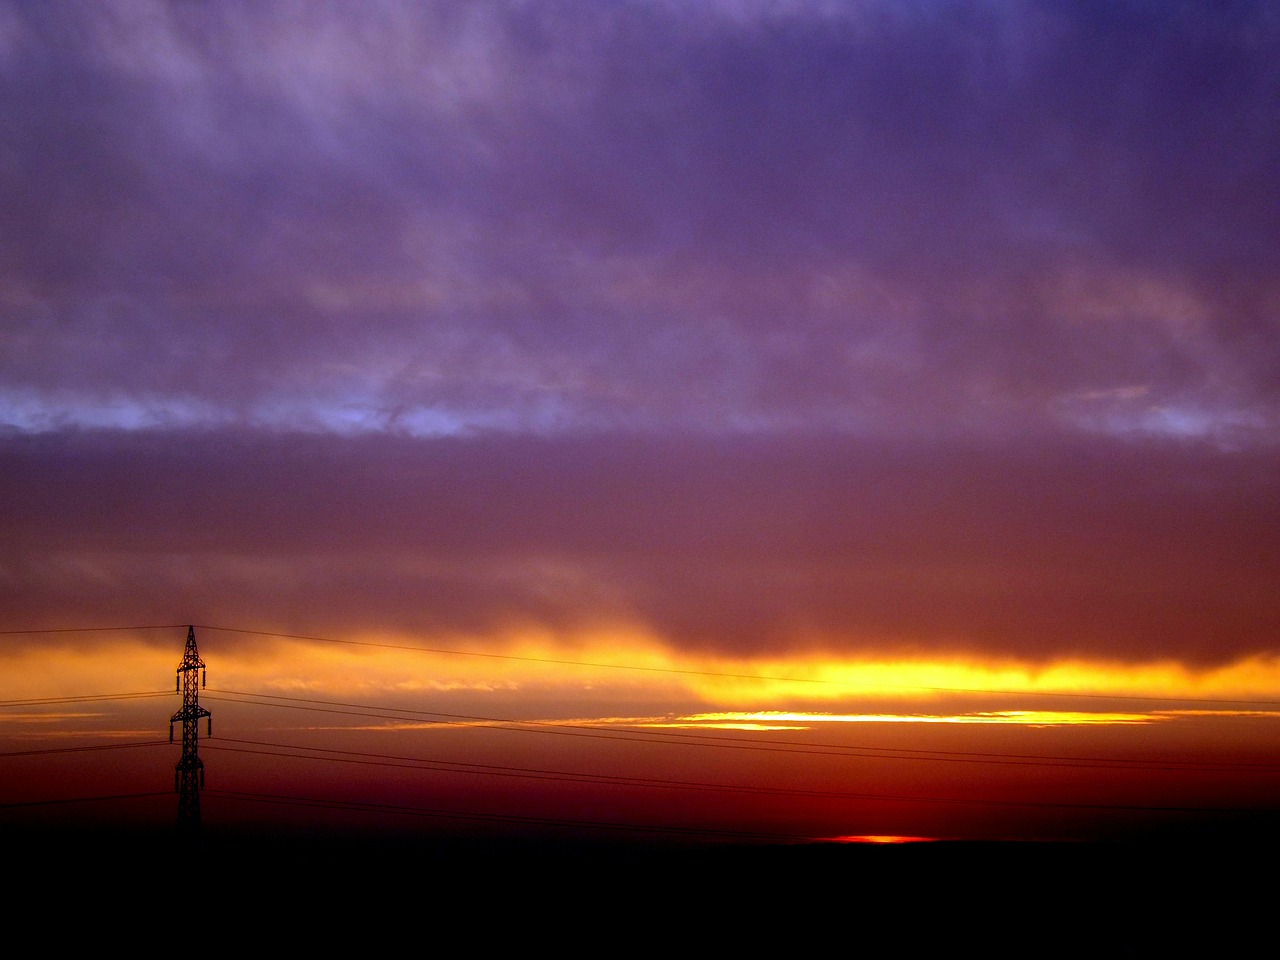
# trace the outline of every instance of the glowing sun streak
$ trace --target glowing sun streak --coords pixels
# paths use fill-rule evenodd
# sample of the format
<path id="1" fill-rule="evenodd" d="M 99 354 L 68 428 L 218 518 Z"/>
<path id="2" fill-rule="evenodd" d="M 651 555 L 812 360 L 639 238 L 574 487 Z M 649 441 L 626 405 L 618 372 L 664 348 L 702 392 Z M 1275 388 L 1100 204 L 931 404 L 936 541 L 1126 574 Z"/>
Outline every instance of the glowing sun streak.
<path id="1" fill-rule="evenodd" d="M 997 711 L 962 714 L 838 714 L 766 711 L 754 713 L 731 712 L 698 714 L 670 721 L 648 724 L 654 726 L 696 728 L 773 730 L 802 729 L 829 723 L 912 723 L 1005 724 L 1047 726 L 1086 724 L 1095 725 L 1140 724 L 1170 719 L 1163 715 L 1131 713 L 1059 711 Z"/>
<path id="2" fill-rule="evenodd" d="M 1280 705 L 1280 656 L 1257 656 L 1206 670 L 1195 670 L 1175 661 L 1132 663 L 1097 661 L 1064 661 L 1042 665 L 974 658 L 943 661 L 904 660 L 862 661 L 805 660 L 720 664 L 721 676 L 711 671 L 689 679 L 690 686 L 709 702 L 726 703 L 802 697 L 811 700 L 857 697 L 931 699 L 957 695 L 990 694 L 1179 700 L 1213 699 L 1247 701 L 1265 700 Z M 743 678 L 753 670 L 759 679 Z"/>

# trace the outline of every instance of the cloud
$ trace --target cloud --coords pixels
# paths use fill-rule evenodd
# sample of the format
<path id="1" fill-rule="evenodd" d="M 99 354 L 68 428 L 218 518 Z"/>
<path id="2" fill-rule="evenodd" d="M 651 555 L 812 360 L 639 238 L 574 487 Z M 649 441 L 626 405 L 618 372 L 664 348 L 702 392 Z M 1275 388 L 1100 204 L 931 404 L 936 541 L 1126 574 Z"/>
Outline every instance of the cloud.
<path id="1" fill-rule="evenodd" d="M 12 437 L 3 443 L 0 508 L 7 537 L 0 558 L 0 591 L 11 622 L 19 626 L 198 622 L 322 635 L 378 632 L 490 642 L 524 629 L 567 639 L 625 629 L 691 652 L 770 656 L 827 651 L 836 656 L 992 656 L 1044 661 L 1076 656 L 1135 662 L 1173 658 L 1196 664 L 1225 663 L 1275 646 L 1277 564 L 1276 452 L 1233 452 L 1198 443 L 1100 441 L 912 444 L 804 438 L 621 437 L 559 440 L 505 437 L 441 440 L 175 432 Z"/>
<path id="2" fill-rule="evenodd" d="M 1 590 L 14 618 L 136 622 L 140 608 L 166 623 L 221 619 L 274 628 L 487 637 L 526 627 L 569 634 L 625 627 L 693 651 L 948 652 L 1220 662 L 1274 646 L 1275 433 L 1280 413 L 1280 290 L 1275 276 L 1280 22 L 1266 3 L 1154 10 L 1141 4 L 693 4 L 490 4 L 8 5 L 0 14 L 3 232 L 0 236 L 0 396 L 5 530 Z"/>
<path id="3" fill-rule="evenodd" d="M 104 4 L 10 9 L 0 61 L 6 82 L 0 113 L 10 134 L 0 173 L 11 225 L 0 240 L 0 414 L 25 431 L 81 425 L 237 425 L 355 431 L 658 429 L 785 430 L 812 423 L 858 432 L 963 431 L 1047 424 L 1106 432 L 1136 422 L 1161 430 L 1160 409 L 1183 409 L 1202 434 L 1273 432 L 1277 413 L 1276 163 L 1277 20 L 1265 3 L 1159 12 L 1139 5 L 659 4 L 386 4 L 361 6 Z M 1111 391 L 1108 409 L 1080 411 L 1077 397 Z"/>

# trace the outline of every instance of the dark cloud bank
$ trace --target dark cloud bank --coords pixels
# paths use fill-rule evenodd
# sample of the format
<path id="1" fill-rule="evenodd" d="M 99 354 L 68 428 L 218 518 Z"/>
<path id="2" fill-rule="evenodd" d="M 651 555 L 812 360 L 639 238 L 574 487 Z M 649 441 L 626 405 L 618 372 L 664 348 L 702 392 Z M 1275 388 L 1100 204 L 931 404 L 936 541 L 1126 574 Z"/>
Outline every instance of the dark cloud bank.
<path id="1" fill-rule="evenodd" d="M 12 437 L 3 444 L 3 601 L 13 623 L 34 625 L 191 621 L 303 632 L 485 630 L 523 623 L 562 631 L 634 622 L 678 647 L 745 654 L 825 648 L 838 653 L 990 653 L 1039 659 L 1079 654 L 1134 660 L 1174 657 L 1208 664 L 1273 649 L 1280 611 L 1274 587 L 1280 571 L 1278 455 L 1234 452 L 1188 443 L 1059 442 L 906 444 L 832 441 L 829 437 L 719 440 L 610 437 L 578 440 L 271 437 L 250 433 Z"/>

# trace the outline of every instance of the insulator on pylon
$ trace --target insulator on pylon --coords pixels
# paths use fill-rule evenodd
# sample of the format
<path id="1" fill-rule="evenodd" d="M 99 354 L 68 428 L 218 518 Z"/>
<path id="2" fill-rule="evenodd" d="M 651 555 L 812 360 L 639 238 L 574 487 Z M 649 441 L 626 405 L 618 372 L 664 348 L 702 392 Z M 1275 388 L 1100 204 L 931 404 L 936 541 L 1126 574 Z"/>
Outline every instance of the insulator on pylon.
<path id="1" fill-rule="evenodd" d="M 207 675 L 206 671 L 202 670 L 202 679 L 201 686 L 203 687 L 207 686 Z"/>
<path id="2" fill-rule="evenodd" d="M 169 741 L 170 743 L 174 742 L 174 727 L 172 721 L 171 721 L 169 733 Z"/>
<path id="3" fill-rule="evenodd" d="M 212 726 L 211 715 L 207 719 L 207 736 L 212 737 Z"/>

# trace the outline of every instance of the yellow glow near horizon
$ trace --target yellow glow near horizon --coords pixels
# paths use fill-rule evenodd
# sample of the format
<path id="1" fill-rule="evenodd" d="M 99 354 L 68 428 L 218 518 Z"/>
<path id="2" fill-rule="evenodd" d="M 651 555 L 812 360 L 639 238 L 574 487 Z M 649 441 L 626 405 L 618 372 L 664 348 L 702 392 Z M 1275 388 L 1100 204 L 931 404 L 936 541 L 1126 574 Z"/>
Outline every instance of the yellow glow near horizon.
<path id="1" fill-rule="evenodd" d="M 182 644 L 178 642 L 170 655 L 153 646 L 134 640 L 113 640 L 82 646 L 26 646 L 0 651 L 0 699 L 5 700 L 113 695 L 129 692 L 164 693 L 175 687 L 176 669 L 182 658 Z"/>
<path id="2" fill-rule="evenodd" d="M 1006 724 L 1032 726 L 1093 725 L 1129 725 L 1171 721 L 1181 714 L 1174 712 L 1145 714 L 1102 712 L 1029 711 L 1005 711 L 999 712 L 951 715 L 931 714 L 893 714 L 837 715 L 818 713 L 734 713 L 700 714 L 671 718 L 647 718 L 598 716 L 525 720 L 450 720 L 449 729 L 465 727 L 488 728 L 534 724 L 541 726 L 615 726 L 651 729 L 730 730 L 745 732 L 792 732 L 810 730 L 826 724 L 880 723 L 965 724 Z M 342 729 L 364 729 L 385 732 L 400 730 L 432 730 L 440 727 L 428 721 L 389 720 L 359 728 L 343 724 Z M 1216 717 L 1220 712 L 1209 712 Z"/>
<path id="3" fill-rule="evenodd" d="M 965 714 L 868 714 L 841 715 L 818 713 L 787 713 L 766 711 L 761 713 L 719 713 L 694 715 L 677 720 L 646 724 L 652 726 L 694 728 L 773 730 L 798 730 L 829 723 L 945 723 L 968 724 L 1014 724 L 1040 726 L 1079 724 L 1096 724 L 1100 725 L 1148 723 L 1171 719 L 1169 714 L 1059 711 L 1000 711 Z"/>
<path id="4" fill-rule="evenodd" d="M 512 635 L 505 643 L 469 649 L 464 643 L 431 664 L 462 683 L 476 682 L 479 677 L 498 678 L 504 683 L 684 689 L 709 703 L 844 699 L 850 696 L 917 699 L 988 693 L 1186 699 L 1280 699 L 1280 656 L 1257 656 L 1201 671 L 1173 660 L 1127 663 L 1119 661 L 1073 659 L 1045 663 L 973 656 L 932 659 L 872 658 L 839 660 L 807 654 L 783 658 L 732 659 L 677 651 L 654 637 L 632 632 L 617 631 L 564 638 L 544 633 Z"/>
<path id="5" fill-rule="evenodd" d="M 1176 699 L 1274 699 L 1280 702 L 1280 657 L 1256 656 L 1206 670 L 1197 670 L 1172 660 L 1141 663 L 1075 660 L 1044 664 L 972 657 L 947 660 L 906 660 L 878 659 L 834 661 L 812 658 L 724 665 L 723 675 L 694 678 L 691 683 L 706 699 L 716 702 L 732 701 L 749 695 L 757 699 L 770 696 L 813 699 L 846 698 L 850 696 L 918 699 L 977 693 L 1052 694 L 1082 696 L 1125 696 Z M 742 680 L 749 668 L 757 672 L 760 679 Z"/>
<path id="6" fill-rule="evenodd" d="M 1151 712 L 1175 709 L 1169 701 L 1221 700 L 1224 710 L 1280 708 L 1280 656 L 1256 656 L 1205 670 L 1172 661 L 1136 663 L 1078 660 L 1044 663 L 991 658 L 837 660 L 809 655 L 782 658 L 732 659 L 680 653 L 648 635 L 621 631 L 566 637 L 522 630 L 500 638 L 453 637 L 428 640 L 372 634 L 330 643 L 280 638 L 252 638 L 197 631 L 211 686 L 226 690 L 357 699 L 391 695 L 466 692 L 497 697 L 536 693 L 572 700 L 576 695 L 620 695 L 684 701 L 677 709 L 750 706 L 750 712 L 733 714 L 739 723 L 776 723 L 801 704 L 890 701 L 892 708 L 847 714 L 858 718 L 913 717 L 918 722 L 1000 722 L 1004 723 L 1125 722 L 1130 714 L 1021 710 L 1020 695 L 1151 699 Z M 155 637 L 0 649 L 1 700 L 141 691 L 163 691 L 172 686 L 184 639 L 176 633 L 170 650 L 157 647 Z M 985 700 L 973 712 L 957 707 L 956 698 Z M 922 704 L 948 702 L 935 715 Z M 814 723 L 821 710 L 797 711 Z"/>

